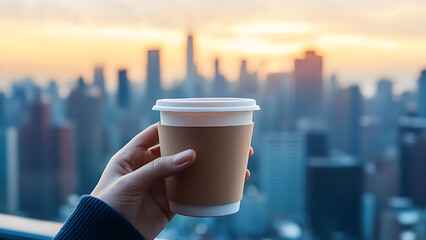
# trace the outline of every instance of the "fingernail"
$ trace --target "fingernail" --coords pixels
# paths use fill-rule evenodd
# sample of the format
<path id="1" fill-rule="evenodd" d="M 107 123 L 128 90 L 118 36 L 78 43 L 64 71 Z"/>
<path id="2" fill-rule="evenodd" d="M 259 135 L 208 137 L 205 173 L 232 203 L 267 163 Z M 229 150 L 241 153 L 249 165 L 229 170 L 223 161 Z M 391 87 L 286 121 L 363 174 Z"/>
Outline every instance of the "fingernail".
<path id="1" fill-rule="evenodd" d="M 193 152 L 193 150 L 189 149 L 175 155 L 173 159 L 173 161 L 175 165 L 179 165 L 183 164 L 187 162 L 191 159 Z"/>

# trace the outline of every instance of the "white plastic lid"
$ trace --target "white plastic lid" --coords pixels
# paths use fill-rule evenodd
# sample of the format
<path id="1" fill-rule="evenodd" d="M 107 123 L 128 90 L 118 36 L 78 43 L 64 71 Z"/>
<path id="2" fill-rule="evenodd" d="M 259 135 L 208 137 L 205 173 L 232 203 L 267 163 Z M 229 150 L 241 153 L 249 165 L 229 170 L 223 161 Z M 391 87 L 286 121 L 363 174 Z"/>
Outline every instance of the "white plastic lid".
<path id="1" fill-rule="evenodd" d="M 241 98 L 176 98 L 172 99 L 160 99 L 156 101 L 156 105 L 153 106 L 153 110 L 163 111 L 184 112 L 207 112 L 240 111 L 249 111 L 260 110 L 260 107 L 256 103 L 255 99 Z"/>

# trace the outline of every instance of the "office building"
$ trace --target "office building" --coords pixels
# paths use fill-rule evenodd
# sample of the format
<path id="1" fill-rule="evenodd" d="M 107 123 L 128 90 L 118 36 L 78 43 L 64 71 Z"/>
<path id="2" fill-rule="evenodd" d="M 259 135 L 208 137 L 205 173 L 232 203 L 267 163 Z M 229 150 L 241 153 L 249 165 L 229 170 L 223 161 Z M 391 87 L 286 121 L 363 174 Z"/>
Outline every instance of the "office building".
<path id="1" fill-rule="evenodd" d="M 7 141 L 6 149 L 6 153 L 7 181 L 7 185 L 6 189 L 7 193 L 7 213 L 12 214 L 22 214 L 20 207 L 20 173 L 20 167 L 19 160 L 20 156 L 19 137 L 19 130 L 15 127 L 10 127 L 6 129 L 6 143 Z"/>
<path id="2" fill-rule="evenodd" d="M 75 135 L 76 163 L 76 170 L 77 184 L 76 186 L 78 194 L 86 194 L 90 193 L 97 182 L 100 176 L 105 163 L 103 147 L 102 113 L 101 102 L 101 94 L 98 88 L 92 88 L 86 85 L 81 77 L 78 85 L 70 94 L 67 107 L 67 116 L 70 121 Z"/>
<path id="3" fill-rule="evenodd" d="M 8 162 L 10 170 L 10 180 L 14 179 L 19 186 L 18 193 L 19 206 L 15 208 L 11 202 L 9 208 L 13 211 L 17 211 L 18 207 L 26 216 L 47 219 L 52 219 L 58 216 L 58 209 L 66 201 L 66 197 L 75 191 L 73 183 L 75 182 L 74 166 L 74 148 L 71 128 L 66 126 L 52 125 L 51 121 L 49 104 L 39 91 L 29 106 L 29 111 L 25 122 L 20 126 L 18 136 L 19 136 L 17 144 L 14 136 L 16 136 L 12 130 L 6 134 L 7 139 L 6 156 L 9 157 Z M 11 200 L 14 199 L 15 191 L 14 183 L 10 183 L 8 191 L 11 195 Z M 19 155 L 15 152 L 18 147 Z"/>
<path id="4" fill-rule="evenodd" d="M 326 112 L 325 110 L 326 117 L 327 131 L 329 135 L 330 139 L 330 149 L 339 149 L 340 142 L 342 131 L 337 127 L 340 127 L 341 116 L 340 109 L 341 108 L 340 104 L 340 100 L 341 88 L 338 80 L 336 75 L 332 75 L 329 82 L 327 86 L 327 92 L 325 98 L 325 102 Z"/>
<path id="5" fill-rule="evenodd" d="M 194 61 L 194 42 L 193 37 L 190 33 L 187 37 L 186 60 L 186 78 L 184 82 L 184 91 L 185 97 L 202 97 L 204 93 L 204 81 L 202 77 L 198 74 L 197 67 Z"/>
<path id="6" fill-rule="evenodd" d="M 270 227 L 267 223 L 268 223 L 268 219 L 267 202 L 265 197 L 254 185 L 250 185 L 245 187 L 246 191 L 245 190 L 244 196 L 241 202 L 241 206 L 239 212 L 234 217 L 234 227 L 232 230 L 236 232 L 236 236 L 245 236 L 255 238 L 259 238 L 263 236 L 267 232 Z"/>
<path id="7" fill-rule="evenodd" d="M 270 216 L 291 218 L 303 223 L 305 219 L 305 196 L 306 160 L 305 137 L 302 132 L 294 131 L 275 131 L 273 132 L 267 132 L 262 135 L 260 145 L 259 173 L 260 181 L 260 191 L 265 194 L 267 204 L 268 212 Z"/>
<path id="8" fill-rule="evenodd" d="M 364 191 L 369 193 L 374 194 L 378 212 L 382 211 L 386 206 L 388 200 L 392 197 L 396 196 L 400 196 L 400 168 L 398 160 L 390 157 L 380 157 L 373 162 L 369 162 L 363 163 L 365 167 Z"/>
<path id="9" fill-rule="evenodd" d="M 411 198 L 416 206 L 425 207 L 426 205 L 426 193 L 424 189 L 426 186 L 426 166 L 425 162 L 426 156 L 426 118 L 408 117 L 401 117 L 399 121 L 399 138 L 398 142 L 399 146 L 401 179 L 400 186 L 401 195 L 407 197 Z"/>
<path id="10" fill-rule="evenodd" d="M 256 97 L 259 91 L 258 79 L 257 72 L 252 73 L 248 72 L 247 66 L 247 62 L 246 60 L 242 60 L 240 70 L 240 74 L 239 78 L 237 94 L 241 97 L 245 97 L 254 98 Z"/>
<path id="11" fill-rule="evenodd" d="M 186 64 L 186 75 L 187 79 L 192 79 L 196 74 L 197 76 L 197 68 L 194 62 L 194 52 L 193 41 L 193 37 L 190 33 L 187 37 L 187 41 Z"/>
<path id="12" fill-rule="evenodd" d="M 306 133 L 306 155 L 308 159 L 314 157 L 328 157 L 329 155 L 329 144 L 328 137 L 326 133 L 322 131 L 310 131 Z"/>
<path id="13" fill-rule="evenodd" d="M 426 117 L 426 69 L 424 69 L 421 73 L 417 83 L 417 97 L 418 113 L 420 117 Z"/>
<path id="14" fill-rule="evenodd" d="M 229 90 L 229 84 L 226 80 L 223 74 L 221 74 L 219 67 L 219 59 L 215 59 L 215 72 L 213 86 L 213 95 L 217 97 L 224 96 L 229 96 L 230 91 Z"/>
<path id="15" fill-rule="evenodd" d="M 143 111 L 143 115 L 147 117 L 149 123 L 153 123 L 159 121 L 158 113 L 152 110 L 152 106 L 155 105 L 157 99 L 159 99 L 163 97 L 161 82 L 160 59 L 160 54 L 159 50 L 149 50 L 147 53 L 147 60 L 148 58 L 147 66 L 146 87 L 145 92 L 145 96 L 143 100 L 143 104 L 141 106 L 141 110 Z"/>
<path id="16" fill-rule="evenodd" d="M 266 130 L 287 130 L 293 127 L 294 116 L 293 111 L 294 110 L 293 105 L 292 82 L 293 74 L 288 72 L 278 72 L 274 73 L 267 74 L 266 84 L 259 103 L 262 107 L 262 118 L 260 122 L 262 125 L 261 127 Z"/>
<path id="17" fill-rule="evenodd" d="M 49 157 L 50 137 L 50 122 L 49 107 L 48 103 L 40 97 L 30 104 L 27 120 L 19 129 L 19 192 L 20 208 L 27 216 L 48 219 L 56 216 L 57 212 L 57 208 L 55 208 L 55 186 L 56 180 L 53 175 L 55 170 L 55 162 L 51 162 Z"/>
<path id="18" fill-rule="evenodd" d="M 359 155 L 360 127 L 360 122 L 362 111 L 362 102 L 363 98 L 361 94 L 359 86 L 350 86 L 349 88 L 343 89 L 339 92 L 334 101 L 336 101 L 335 108 L 336 106 L 336 114 L 334 115 L 337 121 L 335 123 L 334 127 L 330 129 L 331 133 L 334 138 L 333 147 L 350 155 L 355 156 Z"/>
<path id="19" fill-rule="evenodd" d="M 148 97 L 152 102 L 147 103 L 154 106 L 155 103 L 155 99 L 161 98 L 162 94 L 161 78 L 160 63 L 160 54 L 159 50 L 149 50 L 147 54 L 148 59 L 147 68 L 147 73 L 146 94 Z"/>
<path id="20" fill-rule="evenodd" d="M 59 88 L 56 83 L 56 82 L 52 80 L 49 84 L 46 91 L 48 100 L 49 101 L 50 111 L 50 120 L 52 125 L 60 125 L 62 124 L 66 121 L 65 116 L 64 107 L 65 109 L 65 100 L 59 96 Z"/>
<path id="21" fill-rule="evenodd" d="M 393 95 L 392 91 L 393 85 L 391 81 L 387 79 L 382 79 L 378 81 L 376 94 L 374 98 L 374 104 L 373 115 L 376 116 L 379 121 L 381 127 L 380 130 L 380 144 L 379 142 L 380 149 L 384 150 L 396 142 L 397 134 L 397 113 L 395 110 L 396 105 L 393 99 Z"/>
<path id="22" fill-rule="evenodd" d="M 377 235 L 375 239 L 381 240 L 396 239 L 425 239 L 425 234 L 423 229 L 424 221 L 422 217 L 424 213 L 419 209 L 413 206 L 411 199 L 403 197 L 391 197 L 388 201 L 384 210 L 381 214 L 378 220 L 378 231 Z"/>
<path id="23" fill-rule="evenodd" d="M 5 129 L 0 129 L 0 212 L 5 212 L 7 209 L 7 159 L 6 146 L 7 142 Z"/>
<path id="24" fill-rule="evenodd" d="M 125 69 L 120 69 L 118 72 L 118 85 L 117 102 L 119 107 L 123 109 L 129 109 L 131 104 L 131 91 L 130 84 L 129 80 L 127 76 L 127 70 Z"/>
<path id="25" fill-rule="evenodd" d="M 309 218 L 308 225 L 312 231 L 314 236 L 321 240 L 326 240 L 331 239 L 338 234 L 342 236 L 342 239 L 361 239 L 361 216 L 362 206 L 361 208 L 363 181 L 363 173 L 362 166 L 353 158 L 349 156 L 338 156 L 329 158 L 312 158 L 308 160 L 307 171 L 307 195 L 306 197 L 307 211 Z"/>
<path id="26" fill-rule="evenodd" d="M 104 70 L 103 66 L 96 66 L 94 70 L 94 86 L 98 87 L 100 89 L 102 97 L 102 99 L 106 100 L 105 99 L 107 96 L 106 88 L 105 85 Z"/>
<path id="27" fill-rule="evenodd" d="M 49 172 L 52 173 L 53 184 L 55 185 L 54 190 L 54 201 L 53 205 L 57 208 L 67 203 L 68 197 L 75 192 L 75 185 L 76 179 L 75 164 L 76 162 L 74 149 L 75 150 L 73 130 L 70 125 L 65 124 L 61 125 L 52 126 L 50 130 L 50 135 L 49 156 L 51 164 Z"/>
<path id="28" fill-rule="evenodd" d="M 7 169 L 6 148 L 6 144 L 7 144 L 6 140 L 5 118 L 5 96 L 3 92 L 0 92 L 0 212 L 5 212 L 7 208 Z"/>
<path id="29" fill-rule="evenodd" d="M 321 114 L 322 106 L 323 73 L 323 57 L 318 55 L 313 51 L 306 51 L 304 57 L 300 59 L 296 59 L 294 63 L 295 92 L 295 109 L 297 117 L 303 119 L 307 118 L 316 120 L 320 118 Z"/>
<path id="30" fill-rule="evenodd" d="M 360 120 L 360 138 L 359 153 L 360 161 L 364 163 L 372 163 L 379 158 L 382 152 L 378 146 L 380 146 L 381 134 L 380 136 L 382 126 L 379 124 L 381 123 L 376 117 L 372 116 L 362 116 Z"/>

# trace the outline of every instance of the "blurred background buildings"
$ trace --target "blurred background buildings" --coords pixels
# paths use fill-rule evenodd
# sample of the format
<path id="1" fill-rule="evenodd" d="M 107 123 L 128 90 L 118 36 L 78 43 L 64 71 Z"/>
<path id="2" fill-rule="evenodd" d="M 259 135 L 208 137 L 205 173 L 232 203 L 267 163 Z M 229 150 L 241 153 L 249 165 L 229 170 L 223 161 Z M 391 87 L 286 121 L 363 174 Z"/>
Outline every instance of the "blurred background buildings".
<path id="1" fill-rule="evenodd" d="M 194 48 L 195 37 L 188 34 L 186 46 L 186 73 L 183 80 L 166 89 L 162 81 L 162 70 L 160 49 L 149 49 L 146 53 L 146 75 L 144 84 L 129 79 L 126 68 L 117 69 L 117 89 L 109 92 L 105 86 L 104 66 L 95 66 L 93 79 L 77 78 L 66 95 L 60 93 L 64 87 L 53 81 L 46 87 L 39 86 L 31 79 L 13 82 L 10 92 L 0 92 L 0 212 L 63 222 L 71 212 L 80 195 L 90 193 L 111 156 L 142 129 L 159 120 L 159 114 L 151 110 L 157 98 L 226 96 L 255 98 L 263 110 L 255 113 L 256 126 L 252 142 L 255 152 L 248 164 L 252 174 L 246 184 L 240 212 L 230 216 L 215 218 L 196 218 L 177 216 L 159 236 L 174 239 L 309 239 L 325 240 L 380 239 L 426 239 L 426 70 L 419 71 L 417 90 L 394 96 L 392 80 L 378 79 L 375 96 L 368 98 L 364 97 L 357 84 L 342 88 L 337 75 L 325 76 L 323 69 L 325 58 L 312 49 L 293 60 L 293 71 L 270 72 L 261 80 L 257 72 L 248 71 L 248 61 L 241 60 L 238 81 L 229 81 L 221 71 L 221 59 L 217 58 L 211 62 L 214 74 L 212 79 L 206 78 L 198 72 L 194 57 L 197 53 Z"/>

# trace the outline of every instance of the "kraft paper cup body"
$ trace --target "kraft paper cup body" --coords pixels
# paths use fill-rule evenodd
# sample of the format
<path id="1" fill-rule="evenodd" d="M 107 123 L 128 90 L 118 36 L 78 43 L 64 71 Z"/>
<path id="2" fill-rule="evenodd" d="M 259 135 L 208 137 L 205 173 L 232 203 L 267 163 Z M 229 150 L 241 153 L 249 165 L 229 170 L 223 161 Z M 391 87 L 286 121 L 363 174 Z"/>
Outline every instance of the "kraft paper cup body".
<path id="1" fill-rule="evenodd" d="M 222 127 L 248 125 L 252 124 L 252 119 L 253 111 L 261 109 L 256 104 L 255 100 L 243 98 L 179 98 L 177 99 L 163 99 L 157 100 L 156 104 L 152 109 L 160 111 L 160 115 L 161 125 L 167 126 L 184 127 Z M 240 201 L 223 204 L 205 205 L 207 204 L 185 204 L 174 202 L 169 200 L 169 206 L 171 211 L 182 215 L 201 217 L 207 217 L 222 216 L 232 214 L 239 211 Z"/>

